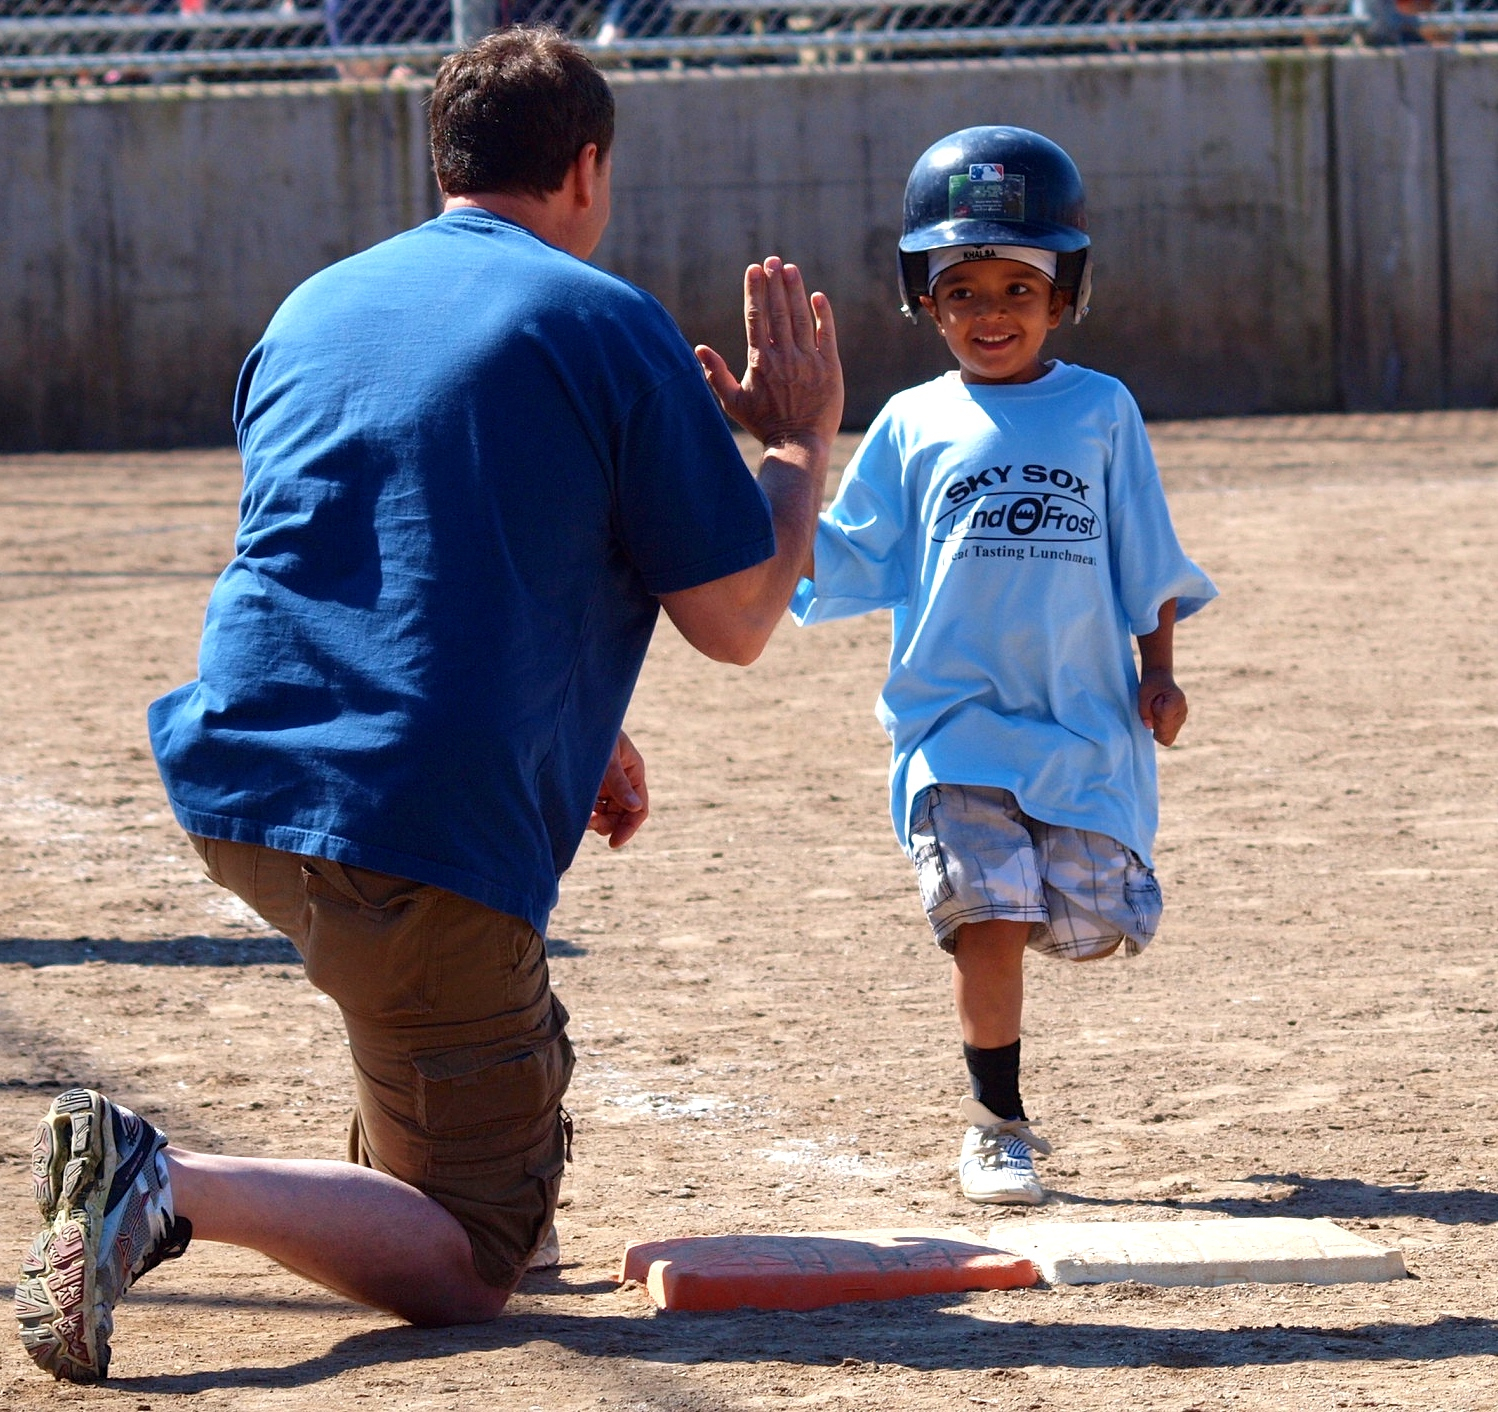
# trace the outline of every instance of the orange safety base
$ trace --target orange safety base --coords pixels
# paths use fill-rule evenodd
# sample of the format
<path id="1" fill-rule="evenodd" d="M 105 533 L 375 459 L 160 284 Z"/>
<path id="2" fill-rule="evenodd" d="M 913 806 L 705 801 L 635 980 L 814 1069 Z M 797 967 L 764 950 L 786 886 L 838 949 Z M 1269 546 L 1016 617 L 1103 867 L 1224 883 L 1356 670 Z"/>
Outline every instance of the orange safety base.
<path id="1" fill-rule="evenodd" d="M 633 1242 L 626 1246 L 619 1279 L 643 1282 L 656 1306 L 667 1310 L 724 1311 L 745 1308 L 769 1310 L 806 1310 L 844 1302 L 890 1299 L 916 1295 L 1025 1287 L 1038 1283 L 1039 1273 L 1032 1261 L 988 1246 L 969 1232 L 926 1229 L 895 1229 L 777 1235 L 730 1235 Z"/>

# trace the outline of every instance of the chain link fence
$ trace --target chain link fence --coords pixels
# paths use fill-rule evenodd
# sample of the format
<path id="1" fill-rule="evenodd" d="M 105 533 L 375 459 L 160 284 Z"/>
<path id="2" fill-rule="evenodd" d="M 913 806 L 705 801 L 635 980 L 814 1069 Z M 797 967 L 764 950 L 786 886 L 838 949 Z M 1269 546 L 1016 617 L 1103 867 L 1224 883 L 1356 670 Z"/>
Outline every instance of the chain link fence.
<path id="1" fill-rule="evenodd" d="M 650 68 L 700 65 L 861 63 L 914 58 L 1255 45 L 1443 43 L 1498 34 L 1498 0 L 920 0 L 909 4 L 888 0 L 321 0 L 141 0 L 0 0 L 0 86 L 60 85 L 310 77 L 370 78 L 431 72 L 447 52 L 499 25 L 544 21 L 575 37 L 604 65 Z"/>

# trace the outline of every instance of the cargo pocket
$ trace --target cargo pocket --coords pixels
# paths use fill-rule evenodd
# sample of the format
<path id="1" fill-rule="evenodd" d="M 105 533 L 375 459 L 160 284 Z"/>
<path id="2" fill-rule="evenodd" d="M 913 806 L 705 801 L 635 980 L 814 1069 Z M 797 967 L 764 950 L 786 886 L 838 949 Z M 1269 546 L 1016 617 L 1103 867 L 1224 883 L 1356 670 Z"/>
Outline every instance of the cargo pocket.
<path id="1" fill-rule="evenodd" d="M 550 1136 L 550 1141 L 546 1148 L 531 1155 L 526 1161 L 525 1168 L 527 1176 L 543 1184 L 548 1198 L 547 1224 L 555 1212 L 555 1196 L 563 1175 L 571 1144 L 570 1128 L 564 1128 L 559 1117 L 556 1132 Z M 538 1238 L 546 1233 L 544 1228 L 537 1232 Z"/>
<path id="2" fill-rule="evenodd" d="M 565 1164 L 571 1160 L 573 1129 L 572 1119 L 565 1109 L 558 1105 L 556 1124 L 549 1134 L 550 1142 L 529 1155 L 525 1164 L 526 1177 L 535 1184 L 535 1200 L 539 1200 L 540 1210 L 532 1230 L 526 1258 L 532 1255 L 553 1225 Z"/>
<path id="3" fill-rule="evenodd" d="M 953 892 L 935 830 L 934 807 L 940 801 L 937 787 L 928 787 L 918 795 L 913 808 L 910 835 L 910 854 L 916 873 L 923 906 L 929 917 L 952 898 Z"/>
<path id="4" fill-rule="evenodd" d="M 563 1171 L 566 1139 L 558 1110 L 533 1147 L 522 1153 L 514 1163 L 487 1163 L 485 1177 L 492 1184 L 498 1176 L 499 1184 L 487 1187 L 481 1210 L 474 1212 L 474 1224 L 468 1227 L 480 1276 L 498 1287 L 512 1286 L 553 1225 Z"/>
<path id="5" fill-rule="evenodd" d="M 1146 943 L 1153 938 L 1158 928 L 1163 908 L 1162 893 L 1155 875 L 1132 850 L 1125 847 L 1124 895 L 1138 929 L 1134 934 L 1141 943 Z"/>
<path id="6" fill-rule="evenodd" d="M 519 1049 L 513 1041 L 418 1053 L 412 1059 L 417 1075 L 417 1121 L 426 1133 L 441 1136 L 488 1125 L 511 1124 L 519 1129 L 543 1119 L 553 1122 L 573 1070 L 573 1049 L 564 1032 Z M 555 1163 L 548 1154 L 545 1169 L 530 1175 L 551 1177 L 561 1170 L 560 1142 L 556 1143 Z"/>
<path id="7" fill-rule="evenodd" d="M 439 891 L 425 885 L 392 878 L 387 881 L 395 890 L 385 897 L 370 884 L 373 878 L 385 883 L 385 876 L 347 869 L 338 863 L 319 859 L 301 866 L 306 902 L 304 962 L 309 981 L 352 1014 L 374 1019 L 426 1015 L 434 1008 L 439 978 L 430 943 L 429 914 Z"/>

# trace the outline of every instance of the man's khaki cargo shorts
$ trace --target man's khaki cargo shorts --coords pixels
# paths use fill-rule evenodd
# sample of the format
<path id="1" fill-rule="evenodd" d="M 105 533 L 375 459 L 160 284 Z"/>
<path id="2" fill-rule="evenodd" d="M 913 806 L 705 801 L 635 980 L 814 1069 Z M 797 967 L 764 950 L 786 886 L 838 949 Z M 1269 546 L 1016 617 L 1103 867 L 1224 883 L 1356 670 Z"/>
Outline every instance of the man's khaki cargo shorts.
<path id="1" fill-rule="evenodd" d="M 335 862 L 252 845 L 190 836 L 211 879 L 239 896 L 296 945 L 311 983 L 336 1001 L 342 1011 L 355 1071 L 357 1105 L 349 1135 L 349 1160 L 392 1175 L 436 1199 L 466 1228 L 480 1277 L 498 1288 L 513 1288 L 553 1220 L 568 1138 L 560 1103 L 573 1070 L 573 1051 L 564 1031 L 568 1015 L 550 991 L 544 940 L 528 923 L 442 889 Z"/>

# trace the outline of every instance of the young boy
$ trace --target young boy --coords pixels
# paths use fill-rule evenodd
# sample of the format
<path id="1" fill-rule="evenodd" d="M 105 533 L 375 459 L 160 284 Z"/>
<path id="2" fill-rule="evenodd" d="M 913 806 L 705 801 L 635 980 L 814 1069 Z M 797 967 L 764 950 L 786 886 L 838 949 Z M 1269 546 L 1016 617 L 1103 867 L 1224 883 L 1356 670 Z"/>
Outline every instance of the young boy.
<path id="1" fill-rule="evenodd" d="M 894 827 L 915 866 L 925 909 L 939 944 L 953 956 L 955 998 L 972 1093 L 959 1107 L 968 1125 L 958 1165 L 963 1193 L 974 1201 L 1039 1204 L 1045 1197 L 1033 1161 L 1051 1148 L 1030 1129 L 1018 1086 L 1024 949 L 1075 960 L 1142 951 L 1156 931 L 1162 898 L 1149 862 L 1158 811 L 1154 742 L 1173 743 L 1188 709 L 1172 674 L 1172 626 L 1217 594 L 1177 543 L 1139 410 L 1116 379 L 1041 356 L 1069 303 L 1078 322 L 1087 309 L 1091 256 L 1080 175 L 1063 149 L 1026 129 L 979 126 L 946 137 L 920 158 L 907 183 L 900 267 L 908 314 L 918 305 L 933 318 L 959 369 L 893 397 L 867 432 L 822 523 L 792 610 L 802 624 L 892 607 L 894 649 L 877 713 L 893 743 L 891 790 Z"/>

